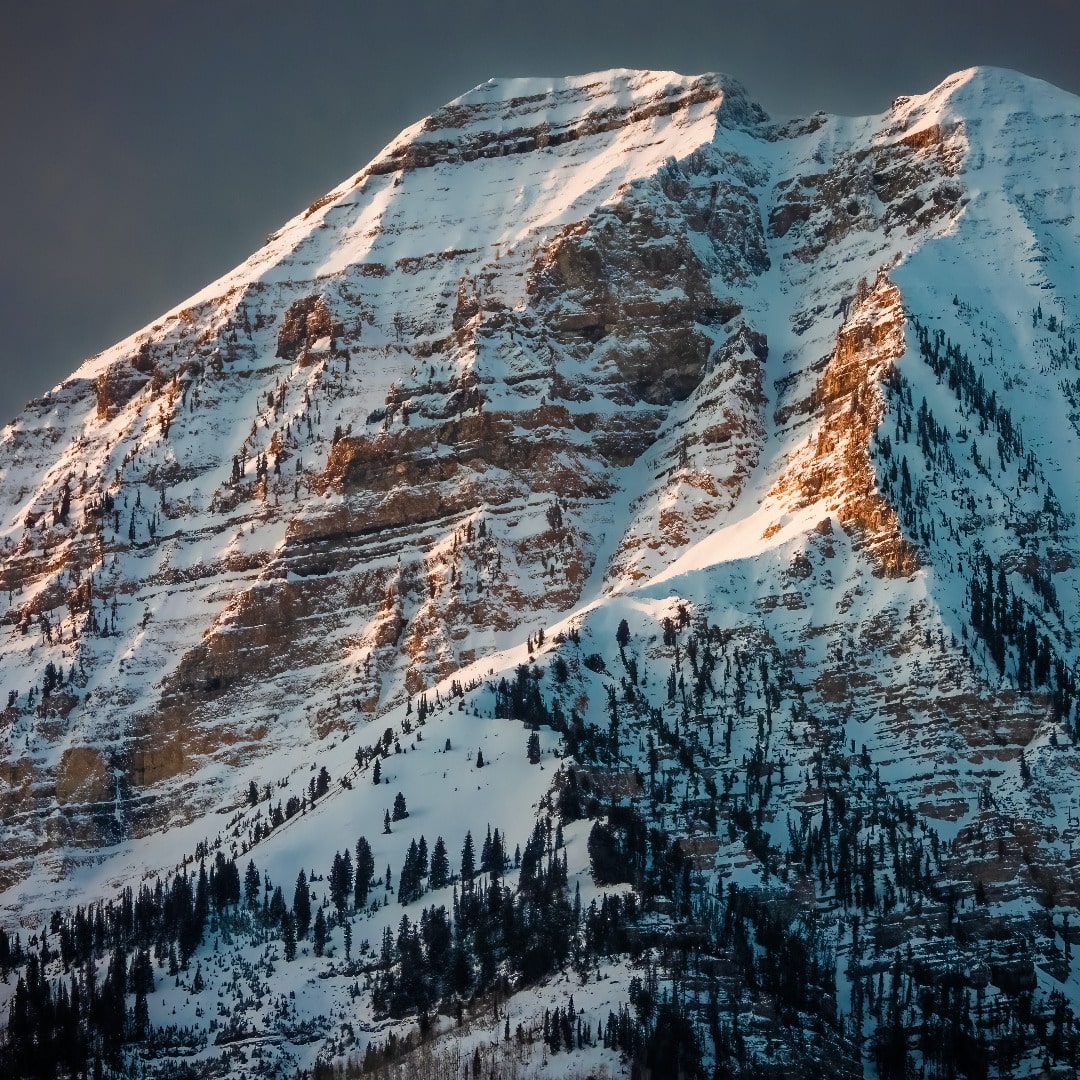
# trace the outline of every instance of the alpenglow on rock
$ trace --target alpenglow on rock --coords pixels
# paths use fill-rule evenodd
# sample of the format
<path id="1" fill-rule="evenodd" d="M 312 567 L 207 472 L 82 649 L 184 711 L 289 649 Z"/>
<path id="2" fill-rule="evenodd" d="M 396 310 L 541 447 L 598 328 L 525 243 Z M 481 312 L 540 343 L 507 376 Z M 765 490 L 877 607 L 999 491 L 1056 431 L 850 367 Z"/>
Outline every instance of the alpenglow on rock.
<path id="1" fill-rule="evenodd" d="M 772 120 L 729 78 L 620 70 L 566 79 L 490 80 L 403 132 L 369 164 L 274 233 L 246 262 L 140 332 L 87 362 L 0 432 L 0 596 L 6 600 L 0 663 L 0 905 L 8 938 L 56 934 L 71 910 L 212 866 L 257 864 L 254 908 L 231 912 L 225 890 L 183 972 L 159 980 L 120 1041 L 132 1055 L 151 1028 L 189 1027 L 200 1070 L 242 1068 L 222 1047 L 247 1038 L 287 1073 L 378 1051 L 432 1077 L 466 1059 L 509 1076 L 511 1046 L 524 1077 L 553 1049 L 545 1075 L 652 1066 L 671 1052 L 790 1076 L 949 1066 L 951 1052 L 1022 1074 L 1048 1060 L 1076 1064 L 1070 941 L 1079 925 L 1076 665 L 1080 648 L 1080 359 L 1075 342 L 1080 311 L 1080 102 L 1050 85 L 996 68 L 973 68 L 872 117 Z M 480 888 L 461 876 L 461 962 L 445 983 L 425 952 L 430 1000 L 408 982 L 409 920 L 449 900 L 466 834 L 476 841 L 477 879 L 507 936 L 485 960 L 464 900 Z M 566 941 L 520 944 L 507 911 L 525 909 L 543 883 L 559 892 Z M 277 885 L 287 907 L 302 869 L 321 923 L 319 947 L 270 904 Z M 473 1013 L 468 1035 L 435 1009 L 499 990 L 507 1003 Z M 375 884 L 342 888 L 341 860 L 363 834 Z M 421 1019 L 440 1039 L 408 1058 L 405 1040 Z M 679 946 L 704 956 L 693 978 L 670 959 Z M 426 854 L 443 837 L 437 882 Z M 59 952 L 44 970 L 71 981 Z M 0 1018 L 17 991 L 0 983 Z"/>

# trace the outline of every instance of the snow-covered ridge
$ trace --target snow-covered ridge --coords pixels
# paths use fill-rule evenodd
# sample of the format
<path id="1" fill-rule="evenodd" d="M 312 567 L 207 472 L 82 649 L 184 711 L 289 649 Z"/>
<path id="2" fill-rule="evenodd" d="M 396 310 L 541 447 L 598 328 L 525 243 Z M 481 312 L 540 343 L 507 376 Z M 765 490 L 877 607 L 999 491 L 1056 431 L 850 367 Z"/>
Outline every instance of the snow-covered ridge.
<path id="1" fill-rule="evenodd" d="M 704 104 L 720 114 L 729 95 L 745 104 L 745 93 L 738 85 L 713 74 L 690 78 L 674 74 L 617 70 L 580 78 L 491 80 L 453 101 L 391 143 L 361 175 L 393 170 L 404 164 L 407 168 L 428 167 L 438 161 L 529 152 L 682 112 Z M 759 109 L 747 108 L 746 112 L 765 119 Z"/>

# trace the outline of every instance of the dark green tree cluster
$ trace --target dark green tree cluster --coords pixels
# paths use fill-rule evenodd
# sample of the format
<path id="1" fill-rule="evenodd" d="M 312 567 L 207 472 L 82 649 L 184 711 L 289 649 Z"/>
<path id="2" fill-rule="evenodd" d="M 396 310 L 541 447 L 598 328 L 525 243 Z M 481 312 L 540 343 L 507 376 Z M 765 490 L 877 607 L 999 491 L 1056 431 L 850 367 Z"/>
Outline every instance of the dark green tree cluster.
<path id="1" fill-rule="evenodd" d="M 151 1038 L 147 996 L 155 988 L 151 954 L 167 964 L 171 976 L 188 966 L 212 913 L 222 919 L 234 917 L 241 901 L 241 882 L 235 863 L 218 853 L 208 871 L 204 860 L 196 873 L 178 872 L 167 886 L 159 879 L 153 887 L 144 884 L 137 893 L 125 888 L 118 900 L 54 914 L 33 951 L 0 929 L 0 967 L 5 980 L 13 969 L 20 971 L 0 1044 L 0 1075 L 14 1077 L 75 1076 L 119 1067 L 122 1048 Z M 46 969 L 59 959 L 64 977 L 49 980 Z M 97 964 L 108 956 L 106 979 L 98 983 Z"/>
<path id="2" fill-rule="evenodd" d="M 499 718 L 509 718 L 522 721 L 529 727 L 535 728 L 551 723 L 552 717 L 540 691 L 539 686 L 541 675 L 540 670 L 527 664 L 522 664 L 517 667 L 514 680 L 510 683 L 504 678 L 500 680 L 495 691 L 495 716 Z"/>
<path id="3" fill-rule="evenodd" d="M 502 970 L 532 982 L 567 961 L 578 919 L 566 888 L 565 851 L 558 853 L 549 821 L 538 823 L 522 857 L 517 893 L 504 883 L 499 870 L 505 868 L 500 831 L 490 831 L 484 846 L 490 868 L 477 877 L 471 833 L 463 846 L 460 893 L 456 889 L 452 915 L 442 906 L 426 908 L 416 923 L 403 914 L 396 937 L 387 932 L 373 989 L 373 1002 L 378 1012 L 399 1017 L 413 1012 L 423 1014 L 441 1000 L 464 999 L 493 988 Z M 419 846 L 416 842 L 405 862 L 412 867 L 420 861 Z"/>
<path id="4" fill-rule="evenodd" d="M 1009 409 L 998 402 L 996 391 L 987 389 L 982 371 L 983 364 L 976 365 L 959 347 L 947 339 L 943 329 L 932 332 L 918 320 L 914 320 L 920 353 L 939 379 L 947 385 L 967 413 L 976 415 L 982 424 L 996 428 L 1001 440 L 1000 449 L 1004 461 L 1023 453 L 1023 439 L 1020 430 L 1014 423 Z"/>
<path id="5" fill-rule="evenodd" d="M 403 865 L 398 877 L 398 900 L 403 905 L 408 905 L 421 897 L 424 891 L 423 880 L 428 874 L 428 852 L 425 838 L 421 836 L 418 843 L 414 838 L 410 843 Z"/>
<path id="6" fill-rule="evenodd" d="M 1076 680 L 1071 668 L 1062 660 L 1048 635 L 1040 631 L 1033 615 L 1012 587 L 1002 566 L 996 564 L 985 554 L 978 560 L 969 582 L 972 628 L 983 639 L 999 673 L 1015 667 L 1018 687 L 1022 690 L 1045 689 L 1052 691 L 1055 719 L 1069 719 L 1076 697 Z M 1057 603 L 1052 583 L 1036 577 L 1035 587 L 1044 597 L 1045 610 L 1051 610 Z"/>

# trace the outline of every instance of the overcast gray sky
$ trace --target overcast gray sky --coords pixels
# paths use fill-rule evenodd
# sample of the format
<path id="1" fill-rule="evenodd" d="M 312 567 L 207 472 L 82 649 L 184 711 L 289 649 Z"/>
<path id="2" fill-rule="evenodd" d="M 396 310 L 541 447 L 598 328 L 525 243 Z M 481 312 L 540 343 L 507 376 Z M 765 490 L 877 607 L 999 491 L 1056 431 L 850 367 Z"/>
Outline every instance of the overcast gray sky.
<path id="1" fill-rule="evenodd" d="M 69 373 L 85 358 L 135 330 L 245 258 L 276 227 L 365 163 L 402 128 L 490 76 L 561 75 L 617 67 L 647 67 L 693 73 L 713 70 L 735 75 L 772 114 L 880 112 L 897 94 L 925 92 L 953 71 L 979 63 L 1017 68 L 1080 94 L 1080 5 L 1074 0 L 936 0 L 804 2 L 793 0 L 537 0 L 534 4 L 484 0 L 368 2 L 272 0 L 39 0 L 4 4 L 0 17 L 0 200 L 5 218 L 0 237 L 0 422 Z"/>

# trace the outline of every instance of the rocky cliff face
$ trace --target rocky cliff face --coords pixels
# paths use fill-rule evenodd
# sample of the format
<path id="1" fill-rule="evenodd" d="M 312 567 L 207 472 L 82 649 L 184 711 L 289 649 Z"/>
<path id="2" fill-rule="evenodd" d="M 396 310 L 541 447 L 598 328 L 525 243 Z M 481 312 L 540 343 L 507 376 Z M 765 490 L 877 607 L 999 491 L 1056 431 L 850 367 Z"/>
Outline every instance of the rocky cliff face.
<path id="1" fill-rule="evenodd" d="M 119 796 L 126 831 L 156 828 L 173 813 L 186 817 L 222 795 L 194 781 L 211 758 L 233 764 L 298 735 L 258 714 L 239 719 L 234 702 L 268 680 L 286 678 L 303 699 L 307 680 L 323 681 L 332 655 L 345 704 L 317 730 L 346 729 L 477 658 L 474 631 L 502 633 L 573 607 L 595 566 L 592 551 L 618 474 L 653 444 L 672 404 L 687 399 L 706 374 L 717 340 L 741 309 L 729 290 L 715 294 L 713 273 L 737 285 L 769 265 L 756 194 L 763 170 L 712 151 L 707 142 L 719 123 L 764 124 L 763 115 L 714 77 L 691 80 L 627 73 L 539 92 L 513 83 L 481 88 L 404 134 L 377 161 L 292 223 L 232 276 L 84 368 L 5 432 L 5 491 L 13 508 L 2 581 L 10 596 L 8 620 L 26 649 L 10 680 L 17 697 L 11 752 L 35 780 L 13 797 L 12 812 L 26 815 L 26 853 L 53 846 L 36 824 L 54 806 L 58 763 L 36 721 L 50 703 L 28 698 L 49 656 L 76 690 L 62 735 L 82 753 L 108 739 L 112 783 L 87 788 L 112 811 Z M 462 528 L 491 522 L 484 549 L 444 550 Z M 64 460 L 35 483 L 34 470 L 45 448 Z M 560 501 L 573 521 L 552 530 L 545 514 Z M 186 793 L 143 804 L 140 795 L 165 785 Z M 694 155 L 688 180 L 674 160 L 685 149 Z M 150 686 L 135 686 L 132 671 L 156 670 Z M 438 232 L 417 213 L 424 206 L 438 214 Z"/>
<path id="2" fill-rule="evenodd" d="M 375 161 L 286 225 L 243 265 L 152 325 L 84 365 L 0 434 L 0 594 L 5 596 L 0 802 L 7 838 L 0 864 L 7 910 L 63 896 L 100 857 L 116 880 L 147 859 L 140 837 L 209 838 L 213 811 L 236 810 L 253 777 L 303 792 L 309 764 L 339 746 L 402 729 L 417 697 L 482 685 L 528 659 L 540 632 L 600 636 L 616 614 L 634 623 L 650 684 L 687 661 L 658 628 L 680 606 L 721 640 L 783 672 L 784 725 L 763 680 L 759 708 L 674 691 L 649 707 L 683 710 L 683 723 L 728 725 L 724 754 L 710 765 L 717 777 L 743 754 L 798 780 L 768 811 L 779 838 L 788 819 L 810 821 L 844 785 L 873 783 L 939 830 L 954 859 L 939 877 L 1024 928 L 1049 888 L 1057 905 L 1077 906 L 1072 866 L 1077 578 L 1077 254 L 1075 100 L 1035 81 L 978 68 L 872 118 L 772 122 L 726 79 L 635 72 L 484 84 L 402 134 Z M 768 861 L 715 840 L 700 849 L 711 874 L 768 874 Z M 574 660 L 565 711 L 604 724 L 604 695 Z M 624 749 L 626 769 L 649 767 Z"/>

